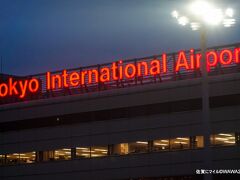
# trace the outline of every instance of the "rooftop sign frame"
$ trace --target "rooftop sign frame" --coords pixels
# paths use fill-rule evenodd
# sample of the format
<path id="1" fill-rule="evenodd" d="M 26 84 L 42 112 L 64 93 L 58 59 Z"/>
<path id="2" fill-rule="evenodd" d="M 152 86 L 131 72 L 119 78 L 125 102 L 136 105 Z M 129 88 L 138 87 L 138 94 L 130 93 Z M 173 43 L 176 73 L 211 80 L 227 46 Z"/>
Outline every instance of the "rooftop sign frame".
<path id="1" fill-rule="evenodd" d="M 159 83 L 184 79 L 198 78 L 201 77 L 200 67 L 201 59 L 200 50 L 191 49 L 187 51 L 182 50 L 178 52 L 156 55 L 147 57 L 127 60 L 120 60 L 110 63 L 101 64 L 58 71 L 38 74 L 21 77 L 10 77 L 6 80 L 2 80 L 0 75 L 0 104 L 7 104 L 40 99 L 44 99 L 77 94 L 81 94 L 107 90 L 154 83 Z M 207 63 L 207 67 L 209 75 L 214 75 L 238 72 L 240 71 L 240 43 L 233 44 L 208 48 L 206 55 Z"/>

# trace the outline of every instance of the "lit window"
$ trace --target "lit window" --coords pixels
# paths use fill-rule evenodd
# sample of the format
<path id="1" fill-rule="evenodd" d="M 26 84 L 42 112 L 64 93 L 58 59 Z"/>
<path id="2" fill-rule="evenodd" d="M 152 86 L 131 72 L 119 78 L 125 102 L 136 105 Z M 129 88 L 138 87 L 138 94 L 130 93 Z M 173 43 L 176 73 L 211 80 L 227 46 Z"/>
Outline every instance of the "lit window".
<path id="1" fill-rule="evenodd" d="M 36 157 L 35 152 L 28 152 L 26 153 L 20 153 L 19 155 L 19 159 L 20 163 L 31 163 L 35 162 L 35 155 Z"/>
<path id="2" fill-rule="evenodd" d="M 204 141 L 203 136 L 195 136 L 195 142 L 196 142 L 194 147 L 199 148 L 203 148 L 204 146 Z"/>
<path id="3" fill-rule="evenodd" d="M 162 151 L 170 149 L 169 148 L 169 139 L 163 139 L 159 140 L 154 140 L 153 143 L 154 151 Z"/>
<path id="4" fill-rule="evenodd" d="M 66 160 L 71 159 L 71 149 L 67 148 L 65 148 L 61 149 L 55 150 L 54 159 L 59 160 Z"/>
<path id="5" fill-rule="evenodd" d="M 113 154 L 116 155 L 122 155 L 130 153 L 129 152 L 129 148 L 127 143 L 120 143 L 122 144 L 117 144 L 113 146 Z"/>
<path id="6" fill-rule="evenodd" d="M 148 152 L 148 142 L 146 141 L 135 141 L 137 142 L 129 143 L 129 153 L 139 153 Z"/>
<path id="7" fill-rule="evenodd" d="M 233 133 L 221 133 L 217 134 L 211 135 L 210 140 L 211 140 L 211 144 L 214 145 L 222 145 L 226 146 L 231 145 L 235 145 L 235 134 Z"/>
<path id="8" fill-rule="evenodd" d="M 5 155 L 0 155 L 0 165 L 3 165 L 5 162 Z"/>
<path id="9" fill-rule="evenodd" d="M 95 146 L 97 147 L 91 147 L 91 157 L 98 157 L 107 156 L 108 154 L 108 147 L 106 146 L 103 147 L 99 146 L 101 147 Z"/>
<path id="10" fill-rule="evenodd" d="M 40 161 L 53 161 L 54 159 L 54 150 L 50 150 L 48 151 L 38 151 L 40 152 L 36 153 L 37 157 L 36 159 L 38 159 Z"/>
<path id="11" fill-rule="evenodd" d="M 76 157 L 79 158 L 90 158 L 90 148 L 88 147 L 77 147 L 76 150 Z"/>
<path id="12" fill-rule="evenodd" d="M 19 155 L 20 157 L 19 153 L 14 153 L 12 154 L 7 154 L 6 159 L 6 164 L 17 164 L 19 161 Z"/>
<path id="13" fill-rule="evenodd" d="M 189 137 L 176 137 L 178 138 L 170 139 L 170 148 L 173 149 L 188 149 L 190 147 L 190 143 L 188 142 L 190 142 Z"/>

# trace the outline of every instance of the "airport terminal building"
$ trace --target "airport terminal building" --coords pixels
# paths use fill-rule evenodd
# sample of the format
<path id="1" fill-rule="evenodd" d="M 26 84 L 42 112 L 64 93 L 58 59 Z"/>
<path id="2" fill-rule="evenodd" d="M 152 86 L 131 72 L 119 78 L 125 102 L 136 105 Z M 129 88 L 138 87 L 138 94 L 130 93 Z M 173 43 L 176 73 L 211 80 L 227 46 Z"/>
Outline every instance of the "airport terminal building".
<path id="1" fill-rule="evenodd" d="M 204 168 L 204 134 L 205 128 L 202 121 L 202 106 L 201 73 L 199 66 L 201 57 L 198 50 L 190 50 L 153 56 L 79 68 L 19 77 L 20 76 L 0 75 L 0 179 L 7 180 L 33 180 L 54 179 L 63 180 L 68 179 L 99 180 L 199 180 L 203 179 L 203 175 L 195 172 Z M 212 169 L 240 169 L 240 43 L 209 48 L 207 56 L 208 63 L 210 104 L 210 149 Z M 225 175 L 214 175 L 212 179 L 219 179 Z"/>

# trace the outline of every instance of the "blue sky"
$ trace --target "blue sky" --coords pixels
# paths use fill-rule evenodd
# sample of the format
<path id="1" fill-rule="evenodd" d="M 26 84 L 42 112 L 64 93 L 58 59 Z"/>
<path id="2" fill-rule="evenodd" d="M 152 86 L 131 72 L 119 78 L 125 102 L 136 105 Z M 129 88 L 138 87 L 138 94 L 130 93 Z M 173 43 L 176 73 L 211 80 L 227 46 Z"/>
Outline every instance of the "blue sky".
<path id="1" fill-rule="evenodd" d="M 4 73 L 20 75 L 34 74 L 43 72 L 83 66 L 114 61 L 120 59 L 127 59 L 146 56 L 160 53 L 177 51 L 181 49 L 199 48 L 199 33 L 191 31 L 190 28 L 179 26 L 169 13 L 175 9 L 180 9 L 190 2 L 190 0 L 0 0 L 0 54 L 3 59 L 3 67 Z M 216 27 L 208 29 L 208 46 L 220 45 L 240 42 L 240 23 L 239 19 L 240 13 L 234 12 L 238 23 L 235 27 L 229 28 Z M 229 6 L 236 10 L 240 9 L 240 1 L 228 0 L 214 0 L 225 7 Z"/>

